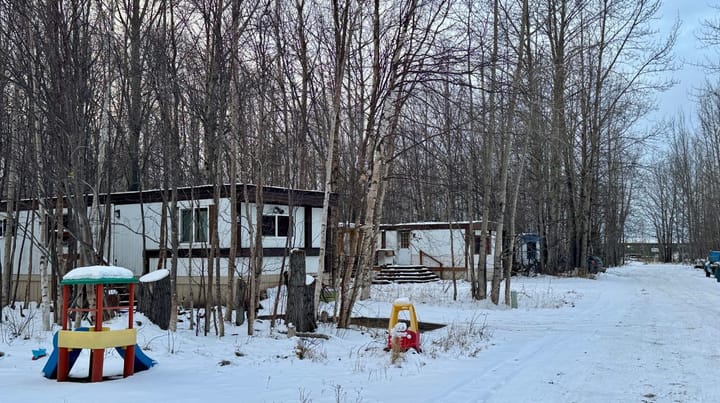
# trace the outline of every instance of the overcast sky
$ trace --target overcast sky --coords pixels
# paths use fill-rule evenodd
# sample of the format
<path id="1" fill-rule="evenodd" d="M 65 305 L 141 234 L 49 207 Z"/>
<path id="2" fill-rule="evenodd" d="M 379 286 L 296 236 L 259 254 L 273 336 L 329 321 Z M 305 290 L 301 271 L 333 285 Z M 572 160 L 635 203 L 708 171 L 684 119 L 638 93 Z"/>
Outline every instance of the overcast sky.
<path id="1" fill-rule="evenodd" d="M 659 96 L 658 101 L 658 112 L 653 114 L 652 119 L 656 120 L 663 117 L 672 117 L 681 111 L 685 113 L 689 123 L 693 123 L 695 116 L 695 102 L 692 95 L 695 89 L 701 87 L 705 81 L 706 72 L 692 63 L 702 62 L 704 54 L 709 54 L 707 49 L 703 49 L 703 45 L 696 38 L 699 32 L 703 20 L 719 15 L 720 12 L 709 5 L 718 4 L 720 0 L 663 0 L 660 18 L 661 23 L 659 28 L 666 36 L 677 17 L 682 21 L 675 49 L 678 63 L 682 63 L 681 69 L 673 74 L 678 83 L 675 87 Z"/>

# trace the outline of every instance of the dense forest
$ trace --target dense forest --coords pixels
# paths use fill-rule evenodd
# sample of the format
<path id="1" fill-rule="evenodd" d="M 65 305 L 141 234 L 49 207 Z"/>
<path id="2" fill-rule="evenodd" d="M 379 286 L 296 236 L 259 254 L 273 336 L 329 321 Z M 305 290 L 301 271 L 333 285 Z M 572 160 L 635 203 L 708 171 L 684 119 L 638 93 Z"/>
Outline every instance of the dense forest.
<path id="1" fill-rule="evenodd" d="M 340 206 L 328 222 L 358 224 L 357 267 L 369 266 L 378 223 L 480 220 L 495 223 L 498 233 L 496 250 L 507 251 L 516 232 L 536 232 L 542 237 L 542 268 L 547 274 L 585 267 L 588 255 L 599 255 L 611 266 L 623 262 L 623 242 L 635 215 L 648 223 L 670 260 L 675 242 L 692 243 L 695 256 L 720 243 L 720 221 L 714 207 L 720 202 L 720 98 L 715 84 L 709 84 L 700 99 L 700 127 L 690 130 L 681 118 L 654 129 L 639 124 L 655 106 L 656 95 L 672 85 L 673 50 L 678 24 L 664 36 L 657 30 L 660 0 L 45 0 L 0 1 L 0 198 L 7 201 L 3 230 L 12 229 L 15 203 L 26 198 L 37 200 L 47 227 L 72 227 L 80 264 L 97 264 L 106 240 L 93 238 L 90 224 L 100 216 L 84 197 L 117 191 L 167 190 L 169 210 L 173 208 L 173 188 L 237 182 L 337 192 Z M 71 222 L 63 222 L 51 200 L 62 200 L 72 209 Z M 668 144 L 665 152 L 648 161 L 647 150 L 659 137 Z M 703 38 L 710 46 L 717 44 L 718 26 L 708 20 Z M 49 239 L 42 239 L 50 264 L 57 264 Z M 3 301 L 8 302 L 10 277 L 3 278 Z M 476 298 L 486 298 L 485 285 L 476 288 Z M 177 228 L 176 215 L 169 214 L 168 228 Z M 495 267 L 501 267 L 503 253 L 497 253 Z M 178 235 L 168 230 L 168 242 Z M 491 297 L 497 303 L 495 283 Z"/>

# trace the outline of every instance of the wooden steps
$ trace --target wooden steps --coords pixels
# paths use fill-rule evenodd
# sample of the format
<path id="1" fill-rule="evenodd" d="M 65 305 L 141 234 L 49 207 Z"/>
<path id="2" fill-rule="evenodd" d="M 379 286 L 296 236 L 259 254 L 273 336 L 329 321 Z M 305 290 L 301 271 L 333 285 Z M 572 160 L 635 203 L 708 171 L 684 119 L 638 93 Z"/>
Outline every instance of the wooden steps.
<path id="1" fill-rule="evenodd" d="M 423 283 L 439 281 L 440 280 L 439 276 L 424 266 L 418 265 L 386 265 L 373 272 L 372 284 L 409 283 Z"/>
<path id="2" fill-rule="evenodd" d="M 125 285 L 115 285 L 109 288 L 108 286 L 106 299 L 107 298 L 110 300 L 117 306 L 130 306 L 130 301 L 129 288 Z M 136 303 L 137 301 L 137 294 L 134 297 Z M 137 293 L 137 286 L 135 292 Z"/>

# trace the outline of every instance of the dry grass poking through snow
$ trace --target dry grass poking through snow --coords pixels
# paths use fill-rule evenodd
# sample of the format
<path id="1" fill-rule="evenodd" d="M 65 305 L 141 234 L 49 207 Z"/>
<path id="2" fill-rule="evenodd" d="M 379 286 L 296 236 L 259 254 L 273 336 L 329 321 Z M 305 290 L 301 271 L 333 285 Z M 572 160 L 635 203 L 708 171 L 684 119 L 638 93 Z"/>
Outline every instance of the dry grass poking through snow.
<path id="1" fill-rule="evenodd" d="M 327 353 L 322 349 L 322 345 L 319 340 L 302 338 L 298 337 L 297 342 L 295 349 L 295 353 L 298 359 L 308 359 L 314 362 L 323 362 L 327 361 Z"/>
<path id="2" fill-rule="evenodd" d="M 431 340 L 431 348 L 425 350 L 435 358 L 439 352 L 446 353 L 453 352 L 459 356 L 476 357 L 483 347 L 486 341 L 490 339 L 492 335 L 492 331 L 487 325 L 486 319 L 487 315 L 477 316 L 474 317 L 469 321 L 465 323 L 452 323 L 444 328 L 438 330 L 442 335 Z"/>
<path id="3" fill-rule="evenodd" d="M 372 298 L 377 301 L 386 301 L 391 302 L 396 299 L 402 297 L 406 297 L 416 304 L 432 303 L 434 305 L 445 305 L 465 301 L 470 299 L 469 289 L 464 281 L 458 281 L 458 297 L 457 301 L 453 301 L 453 286 L 452 281 L 446 280 L 430 283 L 402 284 L 391 284 L 372 287 Z"/>
<path id="4" fill-rule="evenodd" d="M 518 299 L 521 308 L 544 309 L 556 309 L 565 306 L 574 306 L 575 302 L 580 296 L 575 290 L 558 291 L 553 288 L 551 282 L 548 282 L 546 286 L 526 287 L 523 284 L 518 290 Z"/>
<path id="5" fill-rule="evenodd" d="M 18 338 L 28 340 L 35 336 L 35 332 L 40 333 L 37 328 L 40 311 L 35 303 L 31 303 L 29 307 L 22 310 L 22 314 L 19 309 L 11 309 L 8 307 L 2 311 L 3 319 L 2 324 L 1 341 L 6 343 Z M 18 303 L 20 306 L 22 303 Z"/>

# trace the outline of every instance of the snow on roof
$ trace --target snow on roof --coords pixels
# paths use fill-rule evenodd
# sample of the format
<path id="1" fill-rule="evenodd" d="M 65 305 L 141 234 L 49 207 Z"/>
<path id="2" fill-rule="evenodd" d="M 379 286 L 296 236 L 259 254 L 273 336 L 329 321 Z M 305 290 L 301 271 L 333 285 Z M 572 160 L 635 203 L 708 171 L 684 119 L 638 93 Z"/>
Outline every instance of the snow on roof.
<path id="1" fill-rule="evenodd" d="M 300 189 L 278 186 L 262 185 L 262 188 L 269 190 L 290 191 L 296 191 L 312 193 L 317 193 L 324 194 L 324 190 L 312 189 Z M 124 195 L 122 194 L 130 195 L 137 194 L 139 191 L 118 191 L 110 193 L 116 195 Z M 210 184 L 201 184 L 203 185 L 191 186 L 182 186 L 177 189 L 184 190 L 193 188 L 200 188 L 210 186 Z M 144 189 L 143 192 L 154 192 L 163 191 L 163 188 L 154 188 L 150 189 Z M 234 183 L 224 183 L 220 186 L 232 186 Z M 236 186 L 242 186 L 246 184 L 240 183 L 235 183 Z M 247 186 L 258 186 L 252 183 L 248 183 Z"/>
<path id="2" fill-rule="evenodd" d="M 63 276 L 62 284 L 87 284 L 116 283 L 124 283 L 137 282 L 132 271 L 126 268 L 115 266 L 101 266 L 90 266 L 78 267 L 70 271 Z"/>
<path id="3" fill-rule="evenodd" d="M 404 227 L 426 227 L 436 229 L 448 229 L 452 226 L 458 226 L 453 229 L 462 229 L 458 227 L 470 225 L 470 224 L 477 225 L 482 223 L 482 219 L 470 221 L 464 220 L 447 222 L 449 221 L 432 221 L 414 222 L 388 223 L 382 223 L 379 225 L 381 229 L 383 228 L 387 229 L 388 228 L 394 229 Z M 496 222 L 492 221 L 488 221 L 488 224 L 496 225 Z"/>

